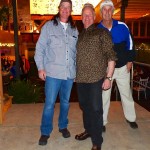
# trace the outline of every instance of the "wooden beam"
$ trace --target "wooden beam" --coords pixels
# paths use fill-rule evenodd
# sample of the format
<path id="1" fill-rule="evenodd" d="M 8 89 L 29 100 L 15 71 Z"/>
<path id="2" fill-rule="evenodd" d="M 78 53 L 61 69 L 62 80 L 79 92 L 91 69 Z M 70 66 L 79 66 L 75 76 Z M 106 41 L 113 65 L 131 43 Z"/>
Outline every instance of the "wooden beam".
<path id="1" fill-rule="evenodd" d="M 51 20 L 53 16 L 54 15 L 31 15 L 31 19 L 34 20 Z M 81 20 L 81 16 L 79 15 L 75 15 L 77 16 L 72 16 L 73 18 L 73 20 Z"/>
<path id="2" fill-rule="evenodd" d="M 42 27 L 46 22 L 48 20 L 43 20 L 41 24 L 37 27 L 37 30 L 40 31 Z"/>

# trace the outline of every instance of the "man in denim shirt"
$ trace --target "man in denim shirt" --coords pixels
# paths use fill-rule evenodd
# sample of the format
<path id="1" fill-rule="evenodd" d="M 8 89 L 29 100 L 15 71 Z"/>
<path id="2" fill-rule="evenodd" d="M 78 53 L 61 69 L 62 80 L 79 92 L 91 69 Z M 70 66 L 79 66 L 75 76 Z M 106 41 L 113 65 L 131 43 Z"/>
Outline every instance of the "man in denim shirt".
<path id="1" fill-rule="evenodd" d="M 69 100 L 72 87 L 74 79 L 76 75 L 76 44 L 78 36 L 78 32 L 73 23 L 71 15 L 72 8 L 72 4 L 71 0 L 61 0 L 59 6 L 59 10 L 58 14 L 54 16 L 52 20 L 47 22 L 42 28 L 40 36 L 36 45 L 35 60 L 38 70 L 39 78 L 45 81 L 45 103 L 42 117 L 41 126 L 41 136 L 39 140 L 39 145 L 46 145 L 49 137 L 53 129 L 53 123 L 54 107 L 58 92 L 60 97 L 60 111 L 59 118 L 58 122 L 59 132 L 61 132 L 63 137 L 66 138 L 70 137 L 70 133 L 67 128 L 68 122 Z"/>

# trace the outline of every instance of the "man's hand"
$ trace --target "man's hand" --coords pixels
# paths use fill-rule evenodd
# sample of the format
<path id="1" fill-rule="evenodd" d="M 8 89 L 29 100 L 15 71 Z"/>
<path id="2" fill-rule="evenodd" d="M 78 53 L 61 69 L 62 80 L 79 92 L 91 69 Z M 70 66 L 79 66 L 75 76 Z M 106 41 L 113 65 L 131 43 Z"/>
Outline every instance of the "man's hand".
<path id="1" fill-rule="evenodd" d="M 39 70 L 38 73 L 40 79 L 44 81 L 45 81 L 46 77 L 46 73 L 45 70 Z"/>
<path id="2" fill-rule="evenodd" d="M 102 89 L 104 90 L 108 90 L 111 86 L 111 80 L 109 78 L 112 77 L 115 67 L 115 63 L 116 65 L 115 61 L 109 61 L 108 64 L 107 70 L 107 74 L 106 77 L 108 77 L 104 79 L 104 81 L 102 85 Z"/>
<path id="3" fill-rule="evenodd" d="M 126 64 L 128 72 L 130 72 L 131 69 L 133 64 L 132 62 L 129 62 Z"/>
<path id="4" fill-rule="evenodd" d="M 109 79 L 105 79 L 102 85 L 102 89 L 104 90 L 108 90 L 111 86 L 111 81 Z"/>

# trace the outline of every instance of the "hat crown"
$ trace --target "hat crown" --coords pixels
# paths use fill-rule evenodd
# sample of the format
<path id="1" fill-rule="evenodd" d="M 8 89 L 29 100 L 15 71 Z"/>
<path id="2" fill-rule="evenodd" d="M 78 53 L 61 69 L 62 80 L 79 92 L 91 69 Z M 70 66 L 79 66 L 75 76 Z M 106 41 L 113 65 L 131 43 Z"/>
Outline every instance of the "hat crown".
<path id="1" fill-rule="evenodd" d="M 104 0 L 100 5 L 100 10 L 105 6 L 112 6 L 114 9 L 114 5 L 112 1 L 110 0 Z"/>

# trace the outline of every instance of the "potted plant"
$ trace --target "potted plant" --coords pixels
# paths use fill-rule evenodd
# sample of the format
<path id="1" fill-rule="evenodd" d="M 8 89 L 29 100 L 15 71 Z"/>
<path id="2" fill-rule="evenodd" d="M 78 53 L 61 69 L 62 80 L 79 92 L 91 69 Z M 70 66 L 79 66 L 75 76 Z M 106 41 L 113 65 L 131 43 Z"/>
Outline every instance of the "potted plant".
<path id="1" fill-rule="evenodd" d="M 37 103 L 38 102 L 41 95 L 41 87 L 38 85 L 32 84 L 29 80 L 28 82 L 23 80 L 15 80 L 11 82 L 9 87 L 8 90 L 8 94 L 12 96 L 13 96 L 13 98 L 12 102 L 16 104 L 34 103 Z"/>

